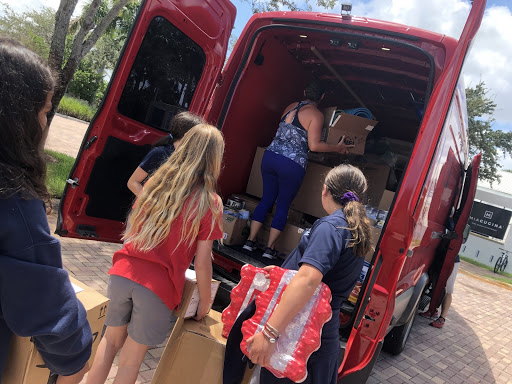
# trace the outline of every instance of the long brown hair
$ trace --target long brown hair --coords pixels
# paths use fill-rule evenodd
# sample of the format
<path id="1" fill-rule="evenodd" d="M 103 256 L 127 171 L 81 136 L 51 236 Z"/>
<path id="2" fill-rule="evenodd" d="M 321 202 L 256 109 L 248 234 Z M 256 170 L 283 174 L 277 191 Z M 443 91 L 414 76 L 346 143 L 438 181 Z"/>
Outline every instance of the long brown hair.
<path id="1" fill-rule="evenodd" d="M 363 257 L 370 249 L 370 222 L 366 215 L 365 208 L 361 202 L 366 194 L 367 188 L 367 182 L 365 177 L 361 170 L 351 165 L 343 164 L 332 169 L 327 175 L 324 182 L 334 201 L 342 206 L 343 213 L 347 221 L 348 225 L 347 229 L 351 232 L 352 238 L 348 244 L 353 247 L 355 255 Z M 358 201 L 351 201 L 345 202 L 344 197 L 349 191 L 358 198 Z"/>
<path id="2" fill-rule="evenodd" d="M 186 133 L 181 144 L 165 163 L 158 169 L 145 185 L 129 216 L 127 228 L 123 238 L 131 243 L 137 250 L 148 251 L 154 248 L 167 238 L 171 229 L 173 222 L 184 209 L 182 226 L 180 236 L 180 241 L 176 247 L 183 241 L 191 245 L 198 236 L 201 220 L 210 208 L 213 214 L 213 218 L 210 231 L 213 231 L 216 221 L 221 226 L 222 218 L 222 202 L 216 192 L 216 185 L 221 169 L 222 158 L 224 149 L 224 140 L 222 134 L 216 127 L 206 124 L 199 124 Z"/>
<path id="3" fill-rule="evenodd" d="M 46 167 L 44 156 L 41 146 L 43 131 L 38 115 L 45 105 L 49 93 L 53 91 L 55 82 L 49 67 L 38 55 L 31 51 L 15 40 L 0 37 L 0 194 L 0 198 L 7 198 L 17 193 L 23 198 L 38 198 L 49 204 L 50 196 L 45 185 Z"/>

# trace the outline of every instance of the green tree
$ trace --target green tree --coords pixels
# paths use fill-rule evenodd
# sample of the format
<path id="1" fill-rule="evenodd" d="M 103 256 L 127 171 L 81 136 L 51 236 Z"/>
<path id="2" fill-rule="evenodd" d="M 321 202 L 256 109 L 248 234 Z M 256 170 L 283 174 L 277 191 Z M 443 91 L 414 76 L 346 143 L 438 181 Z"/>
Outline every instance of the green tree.
<path id="1" fill-rule="evenodd" d="M 0 34 L 9 36 L 14 38 L 44 58 L 48 57 L 55 21 L 55 11 L 49 7 L 43 7 L 38 10 L 29 10 L 17 13 L 7 4 L 0 2 Z"/>
<path id="2" fill-rule="evenodd" d="M 488 95 L 489 90 L 481 80 L 475 87 L 470 87 L 466 88 L 467 107 L 468 111 L 469 139 L 469 150 L 471 157 L 482 152 L 482 162 L 479 173 L 479 178 L 483 180 L 487 180 L 492 183 L 499 180 L 498 171 L 501 167 L 499 163 L 500 151 L 504 155 L 512 155 L 512 132 L 504 132 L 500 130 L 493 130 L 492 126 L 495 120 L 493 116 L 497 106 L 493 99 Z"/>
<path id="3" fill-rule="evenodd" d="M 49 125 L 61 100 L 81 61 L 97 42 L 104 33 L 119 16 L 124 8 L 131 0 L 93 0 L 84 8 L 84 12 L 78 23 L 72 23 L 71 18 L 79 0 L 61 0 L 59 7 L 55 16 L 55 26 L 51 42 L 48 62 L 53 71 L 58 74 L 58 80 L 52 101 L 53 107 L 48 116 Z M 66 55 L 66 40 L 69 35 L 74 36 L 68 55 Z"/>

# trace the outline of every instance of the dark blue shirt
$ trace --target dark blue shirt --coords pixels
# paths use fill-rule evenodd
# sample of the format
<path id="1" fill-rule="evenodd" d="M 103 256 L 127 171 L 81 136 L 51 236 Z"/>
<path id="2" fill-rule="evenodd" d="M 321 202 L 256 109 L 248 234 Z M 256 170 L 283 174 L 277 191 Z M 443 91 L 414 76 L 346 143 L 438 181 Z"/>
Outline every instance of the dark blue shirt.
<path id="1" fill-rule="evenodd" d="M 139 167 L 145 171 L 146 173 L 151 174 L 159 168 L 171 155 L 175 149 L 173 144 L 169 145 L 169 146 L 165 145 L 152 148 L 144 158 L 140 164 Z"/>
<path id="2" fill-rule="evenodd" d="M 92 344 L 92 335 L 84 307 L 77 298 L 66 271 L 62 267 L 62 261 L 59 241 L 51 236 L 43 202 L 35 199 L 27 200 L 15 196 L 5 199 L 0 199 L 0 378 L 4 368 L 12 333 L 25 337 L 32 337 L 36 347 L 49 369 L 57 374 L 68 375 L 76 373 L 83 367 L 90 357 Z"/>
<path id="3" fill-rule="evenodd" d="M 341 208 L 331 215 L 322 218 L 316 221 L 311 229 L 305 231 L 298 245 L 290 254 L 282 265 L 283 268 L 298 270 L 302 263 L 307 263 L 318 269 L 323 275 L 322 281 L 330 288 L 332 295 L 331 306 L 333 310 L 340 309 L 342 302 L 347 299 L 358 279 L 364 265 L 364 258 L 356 256 L 353 252 L 353 248 L 348 246 L 351 236 L 350 230 L 346 229 L 348 225 Z"/>

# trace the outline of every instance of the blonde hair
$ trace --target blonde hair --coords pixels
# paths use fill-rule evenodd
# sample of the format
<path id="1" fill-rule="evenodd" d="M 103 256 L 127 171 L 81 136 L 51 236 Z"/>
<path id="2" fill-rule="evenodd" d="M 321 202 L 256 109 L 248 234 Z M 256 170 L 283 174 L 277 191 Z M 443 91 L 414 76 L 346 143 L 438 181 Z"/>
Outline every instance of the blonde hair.
<path id="1" fill-rule="evenodd" d="M 222 219 L 222 206 L 220 198 L 216 193 L 216 185 L 221 169 L 222 158 L 224 150 L 224 140 L 222 134 L 216 127 L 206 124 L 198 124 L 185 134 L 181 144 L 165 163 L 161 166 L 147 182 L 142 192 L 135 203 L 133 209 L 128 218 L 128 223 L 123 239 L 130 242 L 135 249 L 146 252 L 154 248 L 167 238 L 170 232 L 173 221 L 183 212 L 183 224 L 178 245 L 185 240 L 190 247 L 198 236 L 201 220 L 209 209 L 213 212 L 213 218 L 210 233 L 214 230 L 216 221 L 220 226 Z"/>
<path id="2" fill-rule="evenodd" d="M 352 237 L 348 245 L 354 248 L 353 250 L 356 255 L 362 257 L 369 251 L 371 246 L 370 239 L 370 222 L 366 215 L 366 211 L 361 201 L 365 195 L 367 190 L 367 182 L 365 177 L 361 170 L 351 165 L 343 164 L 332 169 L 327 175 L 324 182 L 334 201 L 342 206 L 343 213 L 347 221 L 348 225 L 346 229 L 350 230 Z M 354 194 L 360 201 L 350 201 L 346 202 L 342 201 L 344 194 L 348 192 Z"/>

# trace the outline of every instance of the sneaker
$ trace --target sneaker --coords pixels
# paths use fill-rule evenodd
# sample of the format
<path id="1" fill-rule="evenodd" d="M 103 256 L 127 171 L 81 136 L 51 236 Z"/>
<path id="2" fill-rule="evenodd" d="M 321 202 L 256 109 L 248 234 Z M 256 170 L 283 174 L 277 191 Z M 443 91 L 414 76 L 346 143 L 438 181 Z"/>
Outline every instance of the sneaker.
<path id="1" fill-rule="evenodd" d="M 270 259 L 275 259 L 277 256 L 277 250 L 273 249 L 269 247 L 268 246 L 265 250 L 265 251 L 262 256 L 262 257 Z"/>
<path id="2" fill-rule="evenodd" d="M 254 241 L 248 240 L 247 240 L 243 247 L 243 249 L 250 251 L 254 251 L 256 248 L 256 243 Z"/>
<path id="3" fill-rule="evenodd" d="M 443 317 L 440 317 L 438 318 L 429 324 L 429 325 L 434 327 L 437 328 L 442 328 L 444 326 L 445 320 Z"/>
<path id="4" fill-rule="evenodd" d="M 418 313 L 420 316 L 429 319 L 434 319 L 439 317 L 439 310 L 436 310 L 434 314 L 432 314 L 427 310 L 427 311 Z"/>

